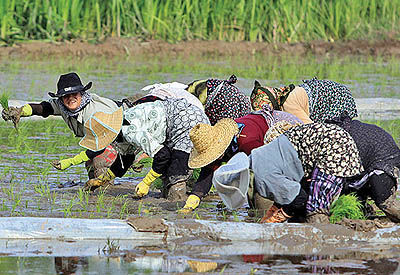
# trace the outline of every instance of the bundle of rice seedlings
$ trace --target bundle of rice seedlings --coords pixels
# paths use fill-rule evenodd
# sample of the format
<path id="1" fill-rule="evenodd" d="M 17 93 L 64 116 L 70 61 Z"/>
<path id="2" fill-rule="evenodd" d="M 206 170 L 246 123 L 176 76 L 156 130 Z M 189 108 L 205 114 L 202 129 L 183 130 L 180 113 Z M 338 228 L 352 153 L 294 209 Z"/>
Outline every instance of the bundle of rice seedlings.
<path id="1" fill-rule="evenodd" d="M 8 104 L 9 98 L 9 94 L 7 93 L 2 93 L 0 96 L 0 105 L 1 105 L 3 109 L 8 109 L 9 105 Z"/>
<path id="2" fill-rule="evenodd" d="M 336 223 L 340 222 L 343 218 L 354 219 L 359 219 L 364 220 L 366 219 L 363 212 L 361 203 L 358 199 L 356 195 L 353 193 L 347 195 L 343 195 L 338 198 L 331 207 L 330 213 L 331 211 L 330 222 L 332 223 Z"/>

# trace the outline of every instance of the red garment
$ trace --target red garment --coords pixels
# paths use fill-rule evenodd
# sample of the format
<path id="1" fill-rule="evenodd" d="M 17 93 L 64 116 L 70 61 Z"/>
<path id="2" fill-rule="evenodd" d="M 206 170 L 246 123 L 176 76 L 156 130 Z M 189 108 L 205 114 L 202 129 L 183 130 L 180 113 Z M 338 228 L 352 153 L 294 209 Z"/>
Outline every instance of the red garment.
<path id="1" fill-rule="evenodd" d="M 257 148 L 264 145 L 264 138 L 265 134 L 269 128 L 266 119 L 262 115 L 256 114 L 249 114 L 245 116 L 234 120 L 235 122 L 244 124 L 245 125 L 241 132 L 237 142 L 238 142 L 238 151 L 246 153 L 248 155 L 250 155 L 252 149 Z"/>

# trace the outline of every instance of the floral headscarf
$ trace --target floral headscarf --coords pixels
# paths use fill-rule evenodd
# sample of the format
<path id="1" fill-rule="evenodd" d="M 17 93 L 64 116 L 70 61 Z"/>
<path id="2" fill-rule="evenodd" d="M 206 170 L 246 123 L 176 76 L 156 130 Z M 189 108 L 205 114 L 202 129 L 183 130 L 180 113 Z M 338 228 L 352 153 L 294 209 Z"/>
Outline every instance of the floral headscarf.
<path id="1" fill-rule="evenodd" d="M 236 76 L 232 75 L 228 80 L 224 80 L 212 79 L 207 80 L 207 100 L 205 106 L 205 112 L 208 117 L 210 121 L 211 125 L 215 125 L 217 121 L 223 118 L 229 118 L 234 119 L 245 116 L 251 112 L 251 104 L 249 98 L 241 92 L 240 92 L 238 88 L 233 85 L 237 80 Z"/>
<path id="2" fill-rule="evenodd" d="M 288 86 L 280 87 L 281 88 L 262 87 L 258 81 L 255 81 L 255 85 L 250 97 L 251 103 L 253 110 L 261 110 L 263 105 L 269 105 L 272 109 L 277 110 L 282 110 L 282 106 L 292 90 L 296 87 L 292 84 Z"/>

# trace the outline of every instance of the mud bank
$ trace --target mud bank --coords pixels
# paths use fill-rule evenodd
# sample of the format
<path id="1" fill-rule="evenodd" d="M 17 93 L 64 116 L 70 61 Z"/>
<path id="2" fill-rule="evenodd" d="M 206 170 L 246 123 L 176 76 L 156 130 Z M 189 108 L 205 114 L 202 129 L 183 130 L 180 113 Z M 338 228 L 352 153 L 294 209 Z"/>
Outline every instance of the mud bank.
<path id="1" fill-rule="evenodd" d="M 173 221 L 168 221 L 158 218 L 148 218 L 144 217 L 130 218 L 126 220 L 108 219 L 80 219 L 58 218 L 14 217 L 1 217 L 0 222 L 0 239 L 15 240 L 27 239 L 34 240 L 54 240 L 69 241 L 92 240 L 132 240 L 151 243 L 162 242 L 184 238 L 193 238 L 219 242 L 234 241 L 272 241 L 288 239 L 294 242 L 310 242 L 335 244 L 344 242 L 355 241 L 385 244 L 400 244 L 400 226 L 396 225 L 367 232 L 352 230 L 342 225 L 326 224 L 298 224 L 294 223 L 272 224 L 263 224 L 239 222 L 227 222 L 185 219 Z"/>
<path id="2" fill-rule="evenodd" d="M 55 56 L 58 58 L 65 56 L 86 57 L 84 56 L 132 57 L 144 55 L 193 56 L 225 56 L 242 55 L 246 56 L 258 54 L 265 55 L 283 55 L 287 54 L 300 55 L 306 55 L 310 54 L 323 56 L 332 55 L 340 55 L 393 56 L 400 57 L 400 41 L 393 38 L 379 41 L 359 40 L 336 42 L 329 42 L 319 41 L 289 44 L 280 44 L 245 42 L 203 41 L 187 41 L 176 43 L 170 43 L 158 40 L 142 41 L 135 38 L 111 38 L 95 43 L 90 43 L 80 40 L 61 42 L 47 42 L 37 41 L 17 43 L 12 46 L 4 47 L 0 47 L 0 58 L 17 57 L 24 57 L 28 56 L 37 59 L 42 59 L 47 56 Z"/>

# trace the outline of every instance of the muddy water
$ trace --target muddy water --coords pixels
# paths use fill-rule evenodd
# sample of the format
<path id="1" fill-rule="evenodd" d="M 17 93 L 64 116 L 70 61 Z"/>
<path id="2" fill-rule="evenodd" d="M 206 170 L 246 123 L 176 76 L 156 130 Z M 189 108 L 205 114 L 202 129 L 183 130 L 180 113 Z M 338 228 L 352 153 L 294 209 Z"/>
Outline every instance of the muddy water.
<path id="1" fill-rule="evenodd" d="M 89 194 L 82 191 L 81 187 L 88 177 L 83 165 L 72 167 L 63 172 L 56 171 L 48 164 L 51 160 L 73 156 L 81 150 L 77 145 L 78 139 L 74 138 L 62 121 L 22 122 L 18 133 L 8 124 L 0 121 L 0 216 L 37 216 L 50 217 L 115 218 L 124 219 L 129 216 L 157 216 L 168 220 L 183 219 L 207 219 L 212 220 L 254 222 L 258 219 L 244 207 L 236 211 L 228 211 L 215 194 L 211 193 L 195 212 L 185 215 L 176 212 L 185 202 L 170 202 L 161 198 L 159 190 L 155 189 L 143 200 L 132 200 L 133 189 L 145 172 L 138 174 L 131 171 L 126 177 L 116 180 L 115 185 Z M 184 66 L 184 60 L 127 60 L 117 61 L 97 60 L 73 60 L 36 62 L 22 61 L 0 66 L 0 78 L 3 90 L 10 92 L 13 99 L 38 101 L 47 99 L 47 91 L 53 91 L 59 74 L 71 71 L 79 72 L 84 83 L 94 81 L 93 92 L 116 100 L 136 92 L 146 85 L 158 82 L 177 81 L 184 82 L 211 77 L 226 77 L 235 72 L 239 78 L 238 87 L 246 93 L 250 93 L 254 78 L 274 86 L 290 82 L 299 83 L 302 79 L 318 75 L 322 78 L 341 80 L 349 86 L 356 97 L 372 97 L 377 96 L 400 97 L 396 90 L 400 83 L 400 73 L 388 63 L 379 60 L 363 61 L 347 59 L 339 62 L 319 61 L 311 59 L 310 63 L 305 60 L 287 61 L 266 59 L 262 62 L 255 60 L 195 60 Z M 187 272 L 212 272 L 218 274 L 304 273 L 397 274 L 400 252 L 398 245 L 377 247 L 366 243 L 322 250 L 317 249 L 313 252 L 296 251 L 292 245 L 279 243 L 274 245 L 286 248 L 287 253 L 282 253 L 282 249 L 263 251 L 255 254 L 240 244 L 229 246 L 216 242 L 206 242 L 202 240 L 188 240 L 183 243 L 169 243 L 165 246 L 149 247 L 138 247 L 118 242 L 119 248 L 111 251 L 107 244 L 93 244 L 98 248 L 96 253 L 69 255 L 53 255 L 50 248 L 47 255 L 23 254 L 13 251 L 0 257 L 0 274 L 28 273 L 37 274 L 71 273 L 84 274 L 108 274 Z M 252 67 L 249 61 L 258 64 Z M 355 62 L 363 65 L 354 67 Z"/>
<path id="2" fill-rule="evenodd" d="M 94 242 L 92 246 L 98 249 L 95 253 L 81 253 L 77 251 L 75 255 L 61 255 L 53 254 L 50 246 L 48 246 L 47 255 L 43 255 L 39 252 L 32 251 L 23 257 L 21 252 L 16 255 L 2 255 L 0 263 L 0 274 L 14 274 L 20 272 L 34 274 L 140 274 L 146 273 L 157 274 L 186 272 L 191 273 L 207 272 L 213 274 L 316 274 L 396 274 L 400 272 L 398 259 L 400 246 L 396 245 L 387 246 L 379 245 L 374 247 L 364 243 L 356 245 L 349 244 L 348 248 L 328 246 L 316 248 L 316 253 L 296 253 L 296 245 L 292 252 L 274 254 L 274 248 L 282 249 L 286 244 L 272 241 L 268 246 L 269 250 L 264 249 L 263 252 L 254 252 L 263 245 L 255 242 L 225 244 L 216 242 L 195 240 L 189 240 L 182 243 L 171 242 L 165 245 L 151 246 L 143 246 L 121 242 L 105 243 Z M 10 246 L 14 245 L 10 241 Z"/>

